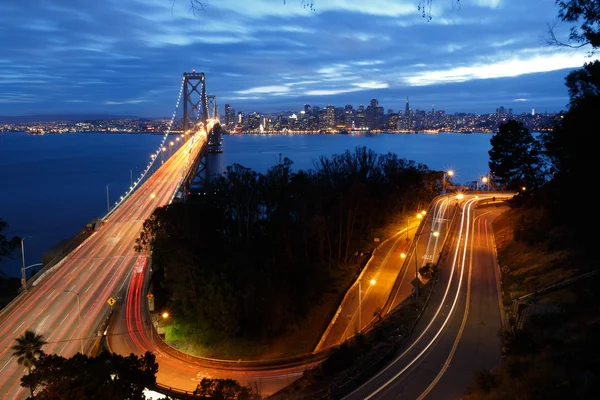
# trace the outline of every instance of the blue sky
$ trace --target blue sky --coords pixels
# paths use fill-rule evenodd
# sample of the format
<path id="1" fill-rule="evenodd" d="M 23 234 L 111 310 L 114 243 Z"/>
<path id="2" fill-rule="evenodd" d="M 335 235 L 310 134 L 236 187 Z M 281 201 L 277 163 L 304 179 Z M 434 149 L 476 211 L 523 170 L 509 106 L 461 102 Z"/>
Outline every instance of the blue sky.
<path id="1" fill-rule="evenodd" d="M 434 0 L 429 22 L 418 11 L 419 0 L 314 0 L 314 12 L 302 6 L 302 0 L 257 0 L 206 0 L 206 12 L 189 12 L 189 0 L 80 0 L 1 0 L 0 5 L 0 115 L 18 115 L 91 112 L 159 117 L 173 114 L 183 71 L 205 71 L 208 94 L 215 94 L 222 113 L 225 102 L 238 110 L 268 112 L 300 109 L 305 102 L 321 106 L 366 105 L 375 97 L 385 109 L 403 110 L 407 95 L 413 108 L 483 113 L 492 112 L 500 105 L 522 111 L 551 112 L 567 108 L 568 98 L 563 77 L 588 60 L 586 48 L 578 50 L 551 47 L 544 43 L 548 24 L 555 23 L 558 10 L 553 0 L 461 0 L 458 8 L 453 0 Z M 570 26 L 558 25 L 559 34 L 566 32 Z"/>

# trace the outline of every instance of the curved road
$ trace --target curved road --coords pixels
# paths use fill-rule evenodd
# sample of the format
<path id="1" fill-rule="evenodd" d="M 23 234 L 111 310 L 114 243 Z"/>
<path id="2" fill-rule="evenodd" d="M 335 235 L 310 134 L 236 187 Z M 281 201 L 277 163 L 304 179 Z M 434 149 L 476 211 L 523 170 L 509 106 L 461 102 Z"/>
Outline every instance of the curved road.
<path id="1" fill-rule="evenodd" d="M 112 351 L 122 354 L 141 354 L 148 349 L 155 352 L 159 365 L 158 382 L 187 391 L 193 390 L 202 377 L 231 378 L 256 387 L 263 394 L 270 394 L 291 383 L 317 362 L 284 363 L 279 367 L 215 362 L 180 356 L 154 335 L 147 317 L 147 302 L 142 300 L 148 275 L 146 260 L 132 249 L 144 222 L 156 208 L 170 202 L 191 155 L 196 157 L 207 137 L 198 133 L 176 152 L 106 219 L 105 223 L 74 251 L 0 313 L 0 399 L 25 399 L 28 393 L 20 385 L 20 378 L 27 371 L 17 364 L 10 350 L 15 338 L 29 328 L 44 336 L 48 343 L 42 350 L 68 357 L 82 350 L 85 354 L 96 344 L 102 334 L 101 328 L 110 310 L 107 300 L 112 297 L 117 299 L 115 317 L 109 331 L 108 343 Z M 465 297 L 470 295 L 470 284 L 466 285 L 465 270 L 471 276 L 470 265 L 465 262 L 466 247 L 460 244 L 472 242 L 471 235 L 463 236 L 472 222 L 469 217 L 474 201 L 465 199 L 464 206 L 469 212 L 464 213 L 460 225 L 460 239 L 456 246 L 454 261 L 444 260 L 438 289 L 447 280 L 447 291 L 437 312 L 421 321 L 433 320 L 420 338 L 397 360 L 349 398 L 396 398 L 399 393 L 415 393 L 424 390 L 418 383 L 432 380 L 419 377 L 406 387 L 402 386 L 404 374 L 391 380 L 402 363 L 407 364 L 413 377 L 424 357 L 409 363 L 422 350 L 443 357 L 448 351 L 435 352 L 447 338 L 461 337 L 451 334 L 453 328 L 463 332 L 465 327 L 452 318 L 444 323 L 444 312 L 451 304 L 454 316 L 466 315 Z M 417 253 L 422 262 L 435 261 L 446 234 L 448 217 L 453 209 L 451 198 L 446 196 L 436 199 L 430 210 L 430 215 L 416 236 Z M 410 293 L 413 274 L 409 273 L 412 260 L 408 258 L 396 279 L 388 279 L 389 290 L 393 290 L 386 304 L 385 314 Z M 449 368 L 444 368 L 438 384 L 432 387 L 433 392 L 444 385 L 444 377 L 450 376 Z M 488 329 L 494 330 L 494 318 L 487 313 L 480 323 L 489 323 Z M 368 309 L 378 305 L 366 298 L 362 306 Z M 441 232 L 437 238 L 426 234 L 434 231 Z M 438 326 L 446 327 L 436 336 Z M 490 297 L 488 292 L 481 295 L 482 299 Z M 496 336 L 487 334 L 485 340 Z M 491 243 L 485 236 L 482 242 Z M 439 289 L 434 297 L 442 294 Z"/>
<path id="2" fill-rule="evenodd" d="M 441 215 L 448 220 L 451 213 L 456 212 L 448 238 L 449 242 L 438 264 L 439 274 L 437 285 L 428 306 L 410 338 L 393 361 L 372 378 L 345 398 L 349 400 L 388 399 L 404 398 L 409 399 L 446 399 L 459 398 L 466 394 L 466 389 L 473 381 L 473 372 L 481 368 L 492 369 L 500 360 L 500 340 L 498 334 L 502 326 L 502 318 L 500 309 L 495 248 L 491 221 L 503 211 L 503 207 L 476 207 L 477 201 L 474 195 L 466 195 L 464 199 L 451 201 Z M 480 199 L 501 195 L 497 193 L 479 195 Z M 500 194 L 508 198 L 513 194 Z"/>

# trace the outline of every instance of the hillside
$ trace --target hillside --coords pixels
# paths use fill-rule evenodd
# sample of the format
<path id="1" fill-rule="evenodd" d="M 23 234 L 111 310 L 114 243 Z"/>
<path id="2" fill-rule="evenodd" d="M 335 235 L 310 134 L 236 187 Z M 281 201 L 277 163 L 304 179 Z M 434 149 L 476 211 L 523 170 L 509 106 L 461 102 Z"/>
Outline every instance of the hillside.
<path id="1" fill-rule="evenodd" d="M 572 284 L 553 290 L 532 295 L 522 300 L 517 308 L 514 300 L 522 296 L 590 272 L 597 268 L 597 264 L 583 256 L 576 247 L 567 248 L 555 239 L 562 237 L 561 228 L 556 227 L 547 232 L 531 237 L 538 225 L 534 222 L 545 217 L 543 212 L 538 209 L 511 209 L 495 220 L 494 225 L 499 263 L 502 273 L 503 304 L 509 313 L 511 323 L 515 328 L 504 333 L 505 344 L 504 348 L 505 360 L 494 372 L 480 371 L 474 374 L 475 382 L 468 400 L 483 399 L 586 399 L 596 397 L 592 394 L 597 392 L 600 354 L 597 338 L 600 333 L 600 308 L 596 292 L 600 281 L 600 274 L 581 279 Z"/>

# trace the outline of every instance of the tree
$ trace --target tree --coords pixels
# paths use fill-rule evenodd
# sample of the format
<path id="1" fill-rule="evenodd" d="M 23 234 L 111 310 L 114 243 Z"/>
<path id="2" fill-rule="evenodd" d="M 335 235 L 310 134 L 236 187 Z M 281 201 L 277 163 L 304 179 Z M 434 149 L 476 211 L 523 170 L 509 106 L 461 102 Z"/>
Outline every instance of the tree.
<path id="1" fill-rule="evenodd" d="M 38 386 L 42 388 L 35 398 L 41 400 L 69 400 L 73 399 L 98 400 L 119 400 L 124 399 L 145 400 L 144 390 L 155 385 L 158 366 L 152 353 L 147 352 L 141 357 L 132 354 L 126 357 L 112 353 L 105 352 L 95 357 L 90 357 L 79 353 L 70 358 L 66 358 L 56 355 L 43 355 L 35 361 L 35 368 L 21 379 L 21 386 Z"/>
<path id="2" fill-rule="evenodd" d="M 47 342 L 43 340 L 42 336 L 37 334 L 31 330 L 26 330 L 21 336 L 16 339 L 17 344 L 11 347 L 14 356 L 16 356 L 18 364 L 22 365 L 27 368 L 29 374 L 31 374 L 38 359 L 45 354 L 41 349 L 43 345 L 47 344 Z M 29 383 L 29 386 L 32 398 L 33 396 L 35 387 Z"/>
<path id="3" fill-rule="evenodd" d="M 261 396 L 253 392 L 251 388 L 247 386 L 241 386 L 237 381 L 230 379 L 213 379 L 203 378 L 197 386 L 196 390 L 194 392 L 195 395 L 206 397 L 217 400 L 260 400 Z"/>
<path id="4" fill-rule="evenodd" d="M 509 190 L 519 190 L 523 185 L 529 190 L 538 188 L 545 182 L 546 170 L 543 157 L 541 143 L 525 128 L 521 122 L 510 120 L 500 125 L 498 132 L 492 136 L 490 142 L 492 147 L 489 151 L 490 160 L 488 164 L 497 181 Z"/>
<path id="5" fill-rule="evenodd" d="M 433 0 L 418 0 L 418 6 L 417 8 L 422 17 L 428 21 L 432 20 L 431 9 L 432 11 Z M 189 0 L 190 8 L 190 12 L 194 13 L 198 11 L 206 12 L 206 9 L 209 5 L 208 1 L 200 0 Z M 316 6 L 316 0 L 301 0 L 302 7 L 308 10 L 312 11 L 316 11 L 315 4 Z M 452 4 L 456 7 L 460 7 L 460 0 L 452 0 Z M 176 0 L 169 0 L 173 6 L 175 4 Z M 286 4 L 287 0 L 283 0 L 283 3 Z M 410 1 L 412 0 L 405 0 Z"/>
<path id="6" fill-rule="evenodd" d="M 548 43 L 550 44 L 575 48 L 583 47 L 587 45 L 591 45 L 592 49 L 590 53 L 593 54 L 600 45 L 600 3 L 596 0 L 556 0 L 559 10 L 558 16 L 561 21 L 577 25 L 570 28 L 569 42 L 565 43 L 557 38 L 554 32 L 554 26 L 549 26 L 549 36 Z"/>
<path id="7" fill-rule="evenodd" d="M 8 224 L 0 218 L 0 263 L 5 257 L 9 257 L 10 255 L 19 244 L 20 238 L 15 236 L 11 239 L 7 239 L 1 232 L 7 228 L 8 228 Z"/>

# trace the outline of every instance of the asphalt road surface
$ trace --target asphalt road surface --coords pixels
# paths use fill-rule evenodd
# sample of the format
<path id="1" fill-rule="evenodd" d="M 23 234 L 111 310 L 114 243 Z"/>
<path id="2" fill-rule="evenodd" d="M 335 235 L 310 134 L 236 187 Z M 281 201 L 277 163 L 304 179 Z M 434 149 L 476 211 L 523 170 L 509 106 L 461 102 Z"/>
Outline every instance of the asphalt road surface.
<path id="1" fill-rule="evenodd" d="M 99 339 L 98 332 L 110 309 L 107 300 L 112 297 L 119 298 L 137 261 L 137 255 L 132 247 L 145 219 L 149 217 L 155 208 L 170 202 L 190 156 L 195 156 L 205 140 L 205 135 L 198 134 L 183 145 L 127 199 L 108 217 L 103 225 L 45 276 L 35 282 L 33 286 L 0 312 L 0 399 L 25 399 L 29 392 L 20 386 L 20 380 L 26 369 L 18 364 L 9 347 L 15 344 L 15 339 L 28 329 L 42 335 L 48 343 L 42 349 L 47 353 L 54 353 L 67 357 L 81 351 L 87 353 Z"/>
<path id="2" fill-rule="evenodd" d="M 495 249 L 491 222 L 503 209 L 494 205 L 476 208 L 475 195 L 467 195 L 462 199 L 450 202 L 444 215 L 449 216 L 456 208 L 456 213 L 449 232 L 447 247 L 439 262 L 439 278 L 429 303 L 414 332 L 396 358 L 375 376 L 349 395 L 345 399 L 452 399 L 464 396 L 469 385 L 473 383 L 473 372 L 482 368 L 493 369 L 500 360 L 500 340 L 498 334 L 502 326 L 502 320 L 499 304 Z M 480 194 L 479 198 L 496 196 L 500 194 Z"/>

